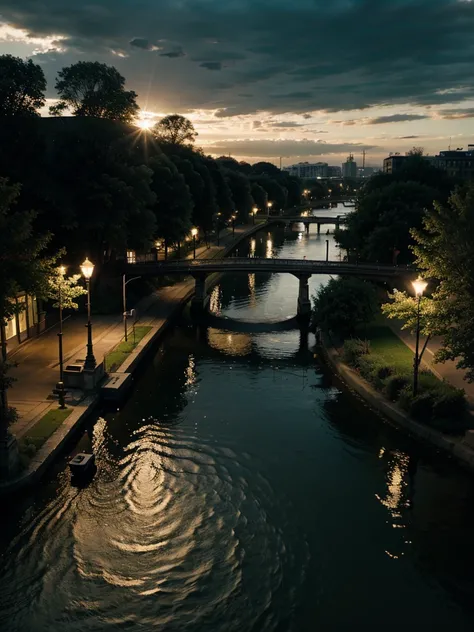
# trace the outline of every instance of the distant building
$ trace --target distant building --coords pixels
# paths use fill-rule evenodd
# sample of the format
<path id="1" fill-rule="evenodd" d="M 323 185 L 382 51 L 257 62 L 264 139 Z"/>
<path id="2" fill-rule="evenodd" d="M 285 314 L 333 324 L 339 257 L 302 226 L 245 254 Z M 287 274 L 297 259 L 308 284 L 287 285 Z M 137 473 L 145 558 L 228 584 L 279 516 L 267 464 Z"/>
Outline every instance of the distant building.
<path id="1" fill-rule="evenodd" d="M 328 166 L 327 171 L 327 177 L 330 178 L 341 178 L 342 176 L 342 171 L 341 167 L 337 166 Z"/>
<path id="2" fill-rule="evenodd" d="M 447 172 L 449 176 L 457 177 L 464 179 L 474 178 L 474 145 L 470 144 L 465 152 L 461 149 L 440 151 L 438 155 L 434 156 L 423 156 L 424 159 L 434 166 Z M 383 164 L 383 169 L 384 173 L 393 173 L 399 170 L 410 156 L 405 155 L 393 155 L 384 159 Z"/>
<path id="3" fill-rule="evenodd" d="M 294 165 L 291 165 L 283 168 L 283 171 L 288 173 L 289 175 L 296 176 L 303 179 L 325 178 L 327 175 L 328 164 L 324 162 L 311 163 L 305 162 L 301 162 Z"/>
<path id="4" fill-rule="evenodd" d="M 357 178 L 357 164 L 354 160 L 353 154 L 350 154 L 345 163 L 342 164 L 342 178 Z"/>
<path id="5" fill-rule="evenodd" d="M 440 151 L 439 155 L 434 158 L 436 158 L 436 162 L 435 166 L 446 171 L 451 176 L 466 179 L 474 178 L 474 145 L 468 145 L 467 152 L 459 149 L 454 151 L 447 150 L 445 151 Z"/>
<path id="6" fill-rule="evenodd" d="M 402 168 L 402 167 L 409 158 L 411 156 L 405 155 L 394 154 L 384 159 L 383 164 L 383 172 L 389 174 L 394 173 Z M 436 166 L 436 156 L 422 156 L 424 159 L 434 166 Z"/>

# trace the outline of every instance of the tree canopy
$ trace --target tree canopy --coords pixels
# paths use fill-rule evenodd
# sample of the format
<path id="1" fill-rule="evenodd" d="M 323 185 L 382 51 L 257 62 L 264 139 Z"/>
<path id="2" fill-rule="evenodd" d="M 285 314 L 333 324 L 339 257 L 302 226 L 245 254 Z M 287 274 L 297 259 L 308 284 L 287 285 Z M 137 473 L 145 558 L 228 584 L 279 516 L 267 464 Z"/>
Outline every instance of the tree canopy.
<path id="1" fill-rule="evenodd" d="M 153 128 L 153 132 L 159 141 L 169 143 L 175 145 L 182 145 L 193 144 L 198 134 L 197 134 L 191 121 L 183 116 L 176 114 L 169 115 L 160 120 Z"/>
<path id="2" fill-rule="evenodd" d="M 432 294 L 436 309 L 436 332 L 442 336 L 444 346 L 436 355 L 437 361 L 456 360 L 458 368 L 466 369 L 468 381 L 474 381 L 474 183 L 470 182 L 466 187 L 457 189 L 451 196 L 447 204 L 435 203 L 434 207 L 427 212 L 422 229 L 414 230 L 413 235 L 416 243 L 413 249 L 416 257 L 416 263 L 425 273 L 426 278 L 433 278 L 438 283 Z"/>
<path id="3" fill-rule="evenodd" d="M 361 194 L 358 199 L 356 211 L 348 216 L 345 229 L 336 231 L 336 238 L 341 247 L 349 253 L 357 256 L 362 260 L 390 264 L 395 262 L 402 263 L 410 262 L 413 258 L 410 247 L 414 242 L 409 230 L 421 227 L 425 209 L 432 207 L 436 194 L 436 190 L 418 182 L 392 182 L 388 186 Z"/>
<path id="4" fill-rule="evenodd" d="M 344 337 L 355 335 L 358 326 L 364 325 L 372 320 L 377 310 L 376 292 L 372 284 L 366 281 L 356 278 L 339 277 L 335 279 L 331 278 L 327 285 L 320 287 L 313 299 L 313 321 L 323 329 L 332 331 Z"/>
<path id="5" fill-rule="evenodd" d="M 11 116 L 33 116 L 38 114 L 37 110 L 45 104 L 46 80 L 42 68 L 30 59 L 26 61 L 11 55 L 1 55 L 0 60 L 0 117 Z"/>
<path id="6" fill-rule="evenodd" d="M 60 97 L 60 102 L 50 108 L 50 114 L 59 115 L 67 109 L 72 109 L 74 116 L 85 116 L 131 122 L 139 110 L 136 100 L 137 96 L 135 92 L 124 90 L 125 79 L 114 67 L 98 62 L 86 62 L 80 61 L 59 71 L 55 87 Z"/>

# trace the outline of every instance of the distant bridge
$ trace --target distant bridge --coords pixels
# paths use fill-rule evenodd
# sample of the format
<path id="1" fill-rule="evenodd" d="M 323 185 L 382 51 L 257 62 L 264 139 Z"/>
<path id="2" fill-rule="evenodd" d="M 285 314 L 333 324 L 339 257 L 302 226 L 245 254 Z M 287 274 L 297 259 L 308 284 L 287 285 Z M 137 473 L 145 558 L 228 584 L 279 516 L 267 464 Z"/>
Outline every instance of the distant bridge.
<path id="1" fill-rule="evenodd" d="M 298 316 L 308 316 L 311 310 L 308 281 L 313 274 L 320 274 L 349 275 L 372 279 L 386 280 L 399 277 L 415 277 L 416 269 L 412 267 L 404 267 L 385 265 L 361 264 L 333 261 L 286 259 L 255 258 L 238 258 L 234 257 L 209 259 L 188 259 L 165 262 L 156 260 L 156 254 L 137 256 L 136 262 L 126 264 L 126 273 L 143 276 L 161 276 L 174 274 L 185 275 L 192 275 L 195 279 L 195 292 L 193 300 L 193 306 L 205 309 L 208 299 L 206 291 L 206 276 L 215 273 L 291 273 L 299 279 Z"/>
<path id="2" fill-rule="evenodd" d="M 323 205 L 330 204 L 335 203 L 333 204 L 342 203 L 346 207 L 351 207 L 355 205 L 355 198 L 350 196 L 343 196 L 336 198 L 325 198 L 317 200 L 310 200 L 308 204 L 311 208 L 315 208 L 319 207 Z"/>
<path id="3" fill-rule="evenodd" d="M 338 228 L 347 222 L 347 218 L 344 216 L 329 217 L 331 216 L 312 216 L 292 216 L 270 217 L 266 223 L 266 225 L 277 223 L 283 223 L 288 224 L 301 223 L 305 225 L 306 232 L 309 232 L 309 228 L 310 224 L 317 224 L 317 232 L 320 233 L 321 225 L 329 224 L 334 225 Z"/>

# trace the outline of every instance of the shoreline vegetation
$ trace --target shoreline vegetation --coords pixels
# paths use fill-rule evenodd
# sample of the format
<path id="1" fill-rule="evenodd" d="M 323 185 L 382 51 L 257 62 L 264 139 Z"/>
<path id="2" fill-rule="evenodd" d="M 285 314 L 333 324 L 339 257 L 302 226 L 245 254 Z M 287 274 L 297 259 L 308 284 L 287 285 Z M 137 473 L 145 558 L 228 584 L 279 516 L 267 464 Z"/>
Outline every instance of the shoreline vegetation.
<path id="1" fill-rule="evenodd" d="M 413 396 L 413 354 L 388 326 L 376 324 L 367 327 L 365 340 L 358 338 L 345 340 L 342 346 L 342 359 L 390 402 L 395 404 L 403 411 L 418 421 L 447 434 L 460 434 L 468 428 L 467 404 L 464 391 L 456 388 L 444 380 L 441 380 L 428 369 L 420 369 L 418 393 Z"/>

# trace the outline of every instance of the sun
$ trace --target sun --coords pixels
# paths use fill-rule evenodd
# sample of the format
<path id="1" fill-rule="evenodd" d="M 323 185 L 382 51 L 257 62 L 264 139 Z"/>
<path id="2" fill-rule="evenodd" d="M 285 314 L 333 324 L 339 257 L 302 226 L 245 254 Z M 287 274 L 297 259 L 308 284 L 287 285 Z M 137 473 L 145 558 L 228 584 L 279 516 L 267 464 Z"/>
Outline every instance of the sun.
<path id="1" fill-rule="evenodd" d="M 153 119 L 147 118 L 140 118 L 135 121 L 136 126 L 143 130 L 149 130 L 153 127 L 154 123 Z"/>

